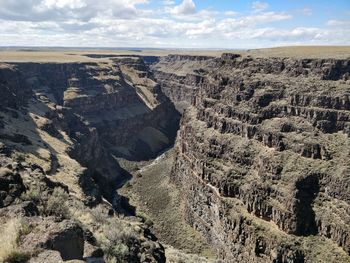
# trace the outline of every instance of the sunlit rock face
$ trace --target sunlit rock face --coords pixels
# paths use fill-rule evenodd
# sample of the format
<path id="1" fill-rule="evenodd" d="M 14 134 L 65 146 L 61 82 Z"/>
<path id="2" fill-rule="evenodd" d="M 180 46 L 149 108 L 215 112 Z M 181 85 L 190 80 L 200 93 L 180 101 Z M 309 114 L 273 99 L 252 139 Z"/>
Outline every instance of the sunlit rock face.
<path id="1" fill-rule="evenodd" d="M 175 103 L 185 108 L 176 142 L 177 155 L 171 178 L 183 191 L 186 202 L 186 219 L 215 246 L 220 257 L 231 262 L 320 262 L 326 257 L 341 262 L 349 261 L 350 245 L 350 160 L 350 132 L 350 92 L 349 83 L 350 61 L 330 59 L 292 59 L 274 58 L 264 59 L 245 57 L 233 54 L 225 54 L 220 58 L 194 58 L 190 56 L 170 56 L 162 58 L 153 67 L 156 78 L 163 90 Z"/>

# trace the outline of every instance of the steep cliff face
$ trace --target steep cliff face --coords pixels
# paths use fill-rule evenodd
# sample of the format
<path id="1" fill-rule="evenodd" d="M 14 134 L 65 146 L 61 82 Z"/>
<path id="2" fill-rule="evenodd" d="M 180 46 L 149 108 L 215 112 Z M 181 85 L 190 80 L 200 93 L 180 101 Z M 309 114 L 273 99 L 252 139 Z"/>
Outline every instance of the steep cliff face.
<path id="1" fill-rule="evenodd" d="M 172 174 L 173 180 L 183 191 L 187 206 L 186 217 L 193 227 L 203 233 L 216 248 L 220 257 L 230 262 L 236 260 L 243 262 L 320 262 L 327 261 L 348 262 L 350 250 L 350 184 L 349 139 L 350 115 L 349 60 L 334 60 L 306 59 L 302 60 L 275 58 L 265 59 L 243 57 L 233 54 L 225 54 L 220 58 L 200 58 L 196 60 L 186 56 L 171 56 L 163 58 L 153 66 L 156 77 L 165 93 L 178 104 L 184 102 L 188 105 L 181 122 L 176 144 L 177 155 Z"/>
<path id="2" fill-rule="evenodd" d="M 81 63 L 9 63 L 0 65 L 0 95 L 1 99 L 0 112 L 0 213 L 1 231 L 11 231 L 12 224 L 16 224 L 16 230 L 23 221 L 13 223 L 16 217 L 22 218 L 33 232 L 29 234 L 13 233 L 14 237 L 18 239 L 16 246 L 26 258 L 33 254 L 48 250 L 56 250 L 61 254 L 50 262 L 58 262 L 60 257 L 65 260 L 80 259 L 92 257 L 103 257 L 102 247 L 106 259 L 116 258 L 130 262 L 165 262 L 164 249 L 150 232 L 149 228 L 137 219 L 132 223 L 115 216 L 112 203 L 118 199 L 114 199 L 116 186 L 124 182 L 127 174 L 118 164 L 117 158 L 121 157 L 133 160 L 148 160 L 174 143 L 179 115 L 168 98 L 164 96 L 145 63 L 138 57 L 126 58 L 115 57 L 107 62 Z M 70 238 L 72 229 L 77 228 L 77 236 Z M 8 237 L 4 235 L 0 240 L 4 244 L 11 241 L 3 239 Z M 4 259 L 4 252 L 0 251 L 0 261 Z M 97 233 L 98 243 L 92 232 Z M 80 221 L 79 226 L 74 220 Z M 7 256 L 11 256 L 10 249 Z"/>
<path id="3" fill-rule="evenodd" d="M 200 80 L 200 75 L 204 67 L 213 59 L 212 57 L 198 56 L 171 55 L 164 57 L 162 57 L 158 62 L 151 65 L 152 70 L 165 95 L 173 101 L 178 110 L 182 112 L 185 108 L 189 106 L 192 99 L 196 95 L 197 84 Z"/>
<path id="4" fill-rule="evenodd" d="M 122 180 L 123 174 L 114 157 L 121 157 L 139 160 L 153 158 L 157 153 L 171 145 L 175 138 L 179 115 L 171 103 L 162 93 L 142 59 L 135 57 L 130 58 L 115 58 L 107 63 L 66 63 L 60 64 L 20 63 L 9 65 L 2 71 L 4 81 L 12 84 L 4 84 L 4 93 L 12 85 L 19 85 L 18 92 L 14 100 L 6 102 L 10 106 L 20 103 L 24 96 L 30 97 L 31 92 L 47 107 L 43 115 L 49 121 L 42 127 L 60 138 L 59 130 L 65 132 L 74 142 L 68 150 L 69 155 L 92 171 L 92 175 L 108 197 L 116 184 Z M 15 76 L 8 76 L 4 74 L 12 74 Z"/>
<path id="5" fill-rule="evenodd" d="M 22 76 L 12 65 L 2 64 L 0 67 L 0 84 L 2 99 L 0 107 L 3 109 L 7 107 L 15 109 L 19 109 L 21 105 L 25 105 L 28 99 L 31 95 L 31 91 L 24 85 Z"/>

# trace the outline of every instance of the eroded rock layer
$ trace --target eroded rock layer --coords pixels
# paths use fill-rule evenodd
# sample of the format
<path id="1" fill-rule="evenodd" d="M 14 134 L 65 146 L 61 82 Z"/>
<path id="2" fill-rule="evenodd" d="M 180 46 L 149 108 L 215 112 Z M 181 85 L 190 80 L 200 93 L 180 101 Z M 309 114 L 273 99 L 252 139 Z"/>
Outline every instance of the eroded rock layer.
<path id="1" fill-rule="evenodd" d="M 136 57 L 116 59 L 108 63 L 65 63 L 61 64 L 21 63 L 7 65 L 1 72 L 4 85 L 3 92 L 16 91 L 15 96 L 9 96 L 5 93 L 3 94 L 7 101 L 3 102 L 2 107 L 14 107 L 19 103 L 24 106 L 31 96 L 36 96 L 31 101 L 37 104 L 42 104 L 41 108 L 47 121 L 39 127 L 57 139 L 62 139 L 61 131 L 65 132 L 75 143 L 67 150 L 70 156 L 94 171 L 92 175 L 105 191 L 106 195 L 123 175 L 117 163 L 112 156 L 139 160 L 153 158 L 159 152 L 172 144 L 176 134 L 176 128 L 178 124 L 178 114 L 172 105 L 159 89 L 143 60 Z M 12 136 L 4 132 L 2 137 Z"/>
<path id="2" fill-rule="evenodd" d="M 32 258 L 33 262 L 62 262 L 66 260 L 95 258 L 100 263 L 103 259 L 130 262 L 165 262 L 164 249 L 150 231 L 150 229 L 137 218 L 125 220 L 117 216 L 118 199 L 115 190 L 124 182 L 128 175 L 119 165 L 117 159 L 121 157 L 132 160 L 148 160 L 173 144 L 179 120 L 179 114 L 168 98 L 164 96 L 148 67 L 139 57 L 114 57 L 107 62 L 75 63 L 4 63 L 0 66 L 0 231 L 5 234 L 0 238 L 0 261 L 13 262 L 12 257 L 21 257 L 23 262 Z"/>
<path id="3" fill-rule="evenodd" d="M 181 122 L 176 144 L 177 155 L 172 174 L 173 180 L 183 191 L 187 206 L 186 219 L 209 240 L 217 249 L 219 256 L 229 262 L 326 262 L 349 262 L 350 246 L 350 89 L 349 80 L 350 60 L 292 59 L 275 58 L 265 59 L 243 57 L 233 54 L 225 54 L 220 58 L 194 58 L 186 56 L 170 56 L 162 58 L 153 67 L 155 75 L 163 90 L 177 105 L 187 105 Z"/>

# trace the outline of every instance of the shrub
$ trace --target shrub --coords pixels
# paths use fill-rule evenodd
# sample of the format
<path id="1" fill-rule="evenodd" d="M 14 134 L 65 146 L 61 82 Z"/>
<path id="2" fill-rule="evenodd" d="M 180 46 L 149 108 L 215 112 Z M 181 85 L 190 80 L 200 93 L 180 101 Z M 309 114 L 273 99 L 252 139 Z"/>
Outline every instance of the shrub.
<path id="1" fill-rule="evenodd" d="M 106 256 L 108 262 L 130 262 L 131 255 L 129 247 L 133 247 L 133 244 L 137 243 L 138 238 L 137 234 L 131 226 L 116 220 L 111 220 L 107 226 L 105 227 L 103 231 L 105 238 L 102 242 L 101 246 Z"/>
<path id="2" fill-rule="evenodd" d="M 153 225 L 153 222 L 148 215 L 142 212 L 137 212 L 136 215 L 138 217 L 140 217 L 145 224 L 150 227 Z"/>
<path id="3" fill-rule="evenodd" d="M 91 214 L 95 222 L 100 223 L 104 223 L 106 222 L 108 218 L 105 212 L 101 206 L 98 206 L 93 209 L 91 209 Z"/>
<path id="4" fill-rule="evenodd" d="M 32 187 L 24 193 L 22 194 L 21 199 L 27 201 L 32 201 L 37 204 L 41 202 L 41 187 L 39 186 L 34 186 Z"/>
<path id="5" fill-rule="evenodd" d="M 148 217 L 147 217 L 144 222 L 148 227 L 154 226 L 152 225 L 154 224 L 153 221 Z"/>
<path id="6" fill-rule="evenodd" d="M 129 250 L 128 246 L 127 246 L 124 244 L 112 244 L 110 241 L 109 243 L 105 243 L 102 247 L 106 256 L 107 262 L 114 262 L 119 263 L 128 262 Z"/>
<path id="7" fill-rule="evenodd" d="M 137 236 L 132 227 L 125 224 L 120 223 L 122 222 L 113 221 L 106 227 L 104 233 L 105 233 L 105 237 L 110 241 L 115 244 L 120 243 L 131 243 L 132 241 L 137 239 Z"/>
<path id="8" fill-rule="evenodd" d="M 30 225 L 27 219 L 23 218 L 21 218 L 20 221 L 20 228 L 18 232 L 17 243 L 18 243 L 21 237 L 24 236 L 28 235 L 33 229 L 33 226 Z"/>
<path id="9" fill-rule="evenodd" d="M 130 183 L 129 181 L 125 183 L 125 187 L 128 188 L 132 187 L 131 181 Z"/>
<path id="10" fill-rule="evenodd" d="M 44 210 L 44 213 L 49 216 L 55 216 L 61 219 L 66 219 L 70 217 L 70 214 L 69 209 L 67 205 L 68 198 L 69 196 L 62 188 L 58 187 L 56 188 L 55 188 L 52 194 L 48 199 Z"/>

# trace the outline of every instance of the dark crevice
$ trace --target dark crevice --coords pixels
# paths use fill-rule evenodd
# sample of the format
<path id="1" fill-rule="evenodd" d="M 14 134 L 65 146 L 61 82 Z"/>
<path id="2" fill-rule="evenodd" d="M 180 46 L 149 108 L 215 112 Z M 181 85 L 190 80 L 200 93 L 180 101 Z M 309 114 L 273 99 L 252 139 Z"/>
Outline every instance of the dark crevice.
<path id="1" fill-rule="evenodd" d="M 312 174 L 298 181 L 296 184 L 297 191 L 296 196 L 297 201 L 296 205 L 296 209 L 297 225 L 296 234 L 304 236 L 313 235 L 317 234 L 317 226 L 315 218 L 315 213 L 313 210 L 313 203 L 320 189 L 318 175 Z"/>

